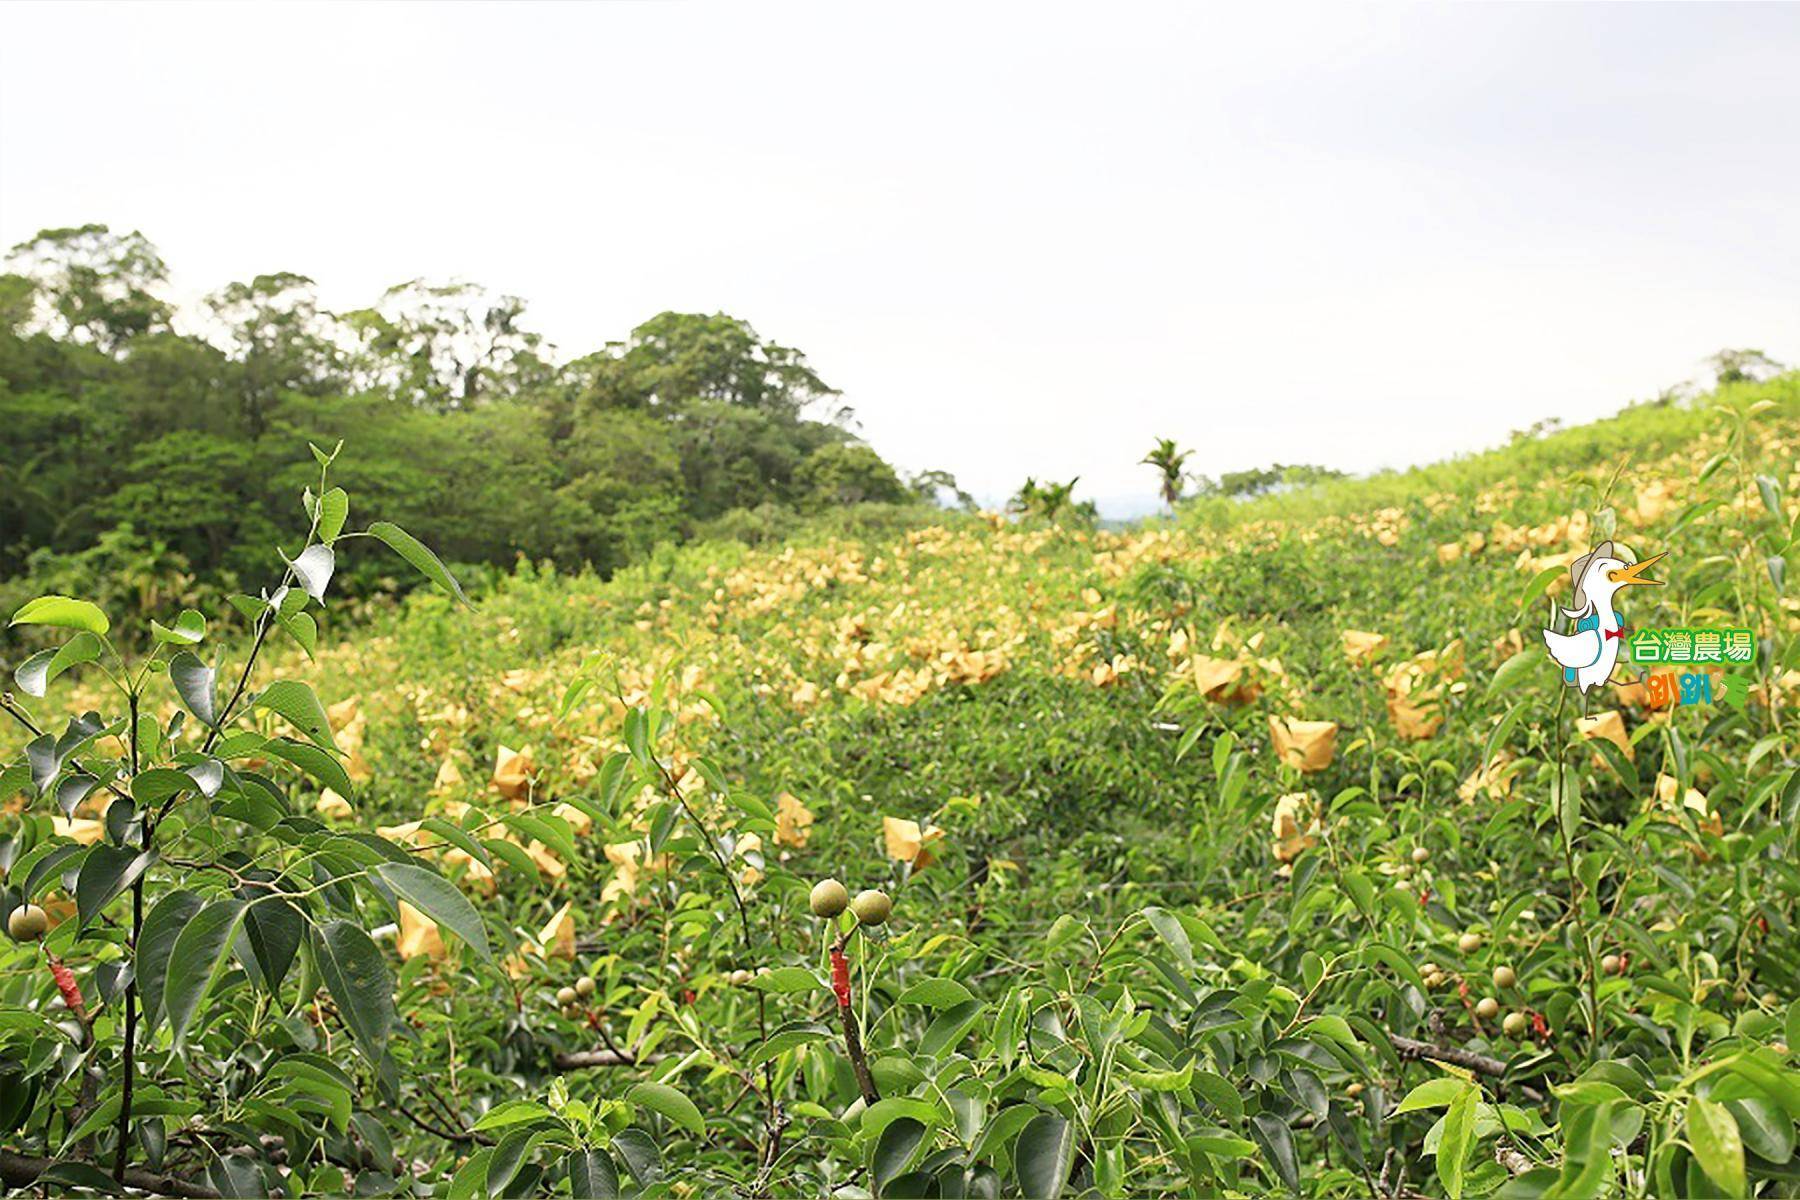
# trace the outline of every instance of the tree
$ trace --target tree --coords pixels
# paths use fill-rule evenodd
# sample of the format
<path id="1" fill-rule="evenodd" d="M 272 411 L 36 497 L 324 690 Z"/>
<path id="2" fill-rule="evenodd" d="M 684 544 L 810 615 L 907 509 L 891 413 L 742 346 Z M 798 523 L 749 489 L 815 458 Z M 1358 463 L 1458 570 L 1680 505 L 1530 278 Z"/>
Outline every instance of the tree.
<path id="1" fill-rule="evenodd" d="M 1331 468 L 1308 464 L 1285 465 L 1277 463 L 1266 467 L 1225 473 L 1215 480 L 1208 477 L 1200 477 L 1198 491 L 1202 495 L 1244 499 L 1346 477 L 1345 473 Z"/>
<path id="2" fill-rule="evenodd" d="M 1163 437 L 1158 439 L 1154 447 L 1140 463 L 1155 467 L 1159 473 L 1159 488 L 1163 500 L 1172 513 L 1183 491 L 1183 467 L 1191 452 L 1178 449 L 1175 439 Z"/>
<path id="3" fill-rule="evenodd" d="M 570 364 L 569 377 L 586 402 L 599 407 L 649 407 L 675 415 L 702 401 L 716 401 L 794 420 L 812 404 L 838 397 L 842 393 L 823 382 L 800 351 L 762 339 L 748 323 L 728 315 L 664 312 L 636 327 L 626 342 L 609 344 L 605 350 Z M 847 418 L 848 409 L 831 414 L 837 421 Z"/>
<path id="4" fill-rule="evenodd" d="M 214 324 L 216 341 L 242 368 L 238 384 L 245 430 L 253 440 L 266 432 L 269 409 L 284 390 L 320 396 L 341 387 L 344 381 L 338 340 L 342 335 L 333 318 L 319 308 L 312 279 L 294 273 L 282 272 L 255 276 L 250 282 L 233 282 L 204 300 Z"/>
<path id="5" fill-rule="evenodd" d="M 541 335 L 526 330 L 519 324 L 526 307 L 522 298 L 506 295 L 492 298 L 484 287 L 469 283 L 432 284 L 418 278 L 389 288 L 376 306 L 343 314 L 343 320 L 359 341 L 356 382 L 365 389 L 382 388 L 419 406 L 438 411 L 472 407 L 489 399 L 512 396 L 553 377 Z"/>
<path id="6" fill-rule="evenodd" d="M 942 494 L 947 492 L 952 496 L 956 507 L 972 513 L 977 507 L 974 497 L 960 487 L 956 478 L 951 472 L 940 469 L 928 469 L 914 474 L 907 479 L 906 485 L 915 496 L 926 502 L 943 507 Z"/>
<path id="7" fill-rule="evenodd" d="M 820 509 L 866 502 L 900 503 L 912 498 L 892 467 L 868 446 L 858 443 L 831 443 L 818 447 L 798 468 L 794 479 L 805 506 Z"/>
<path id="8" fill-rule="evenodd" d="M 1781 373 L 1785 368 L 1780 362 L 1774 360 L 1758 349 L 1723 349 L 1706 360 L 1715 373 L 1717 384 L 1722 385 L 1744 382 L 1760 382 Z"/>
<path id="9" fill-rule="evenodd" d="M 172 309 L 153 291 L 167 284 L 167 268 L 152 244 L 139 231 L 114 235 L 104 223 L 40 231 L 32 240 L 14 246 L 9 260 L 36 285 L 38 318 L 46 331 L 115 355 L 134 337 L 169 328 Z"/>

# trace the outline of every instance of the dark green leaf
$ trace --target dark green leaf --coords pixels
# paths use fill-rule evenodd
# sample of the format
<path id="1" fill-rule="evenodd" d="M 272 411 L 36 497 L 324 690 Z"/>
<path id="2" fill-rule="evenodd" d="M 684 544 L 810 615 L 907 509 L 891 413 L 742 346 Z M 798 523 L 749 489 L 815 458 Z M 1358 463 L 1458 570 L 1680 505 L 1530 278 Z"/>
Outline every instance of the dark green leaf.
<path id="1" fill-rule="evenodd" d="M 617 1171 L 609 1155 L 601 1149 L 575 1150 L 566 1159 L 567 1172 L 571 1186 L 571 1200 L 614 1200 L 619 1194 L 619 1181 Z"/>
<path id="2" fill-rule="evenodd" d="M 157 859 L 156 851 L 140 852 L 122 847 L 96 844 L 83 861 L 76 882 L 76 896 L 78 912 L 78 928 L 84 928 L 112 901 L 133 884 Z"/>
<path id="3" fill-rule="evenodd" d="M 1251 1121 L 1251 1131 L 1266 1160 L 1289 1191 L 1299 1191 L 1299 1169 L 1291 1133 L 1286 1123 L 1269 1112 L 1255 1114 Z"/>
<path id="4" fill-rule="evenodd" d="M 437 586 L 467 606 L 472 607 L 461 587 L 434 553 L 422 543 L 397 525 L 379 520 L 370 526 L 368 532 L 393 549 Z"/>
<path id="5" fill-rule="evenodd" d="M 322 749 L 333 751 L 338 750 L 327 714 L 311 688 L 303 682 L 285 680 L 271 683 L 256 698 L 253 706 L 274 712 L 281 716 Z"/>
<path id="6" fill-rule="evenodd" d="M 631 1103 L 650 1109 L 697 1136 L 703 1137 L 705 1132 L 704 1122 L 698 1109 L 683 1093 L 664 1083 L 645 1082 L 632 1087 L 626 1097 Z"/>
<path id="7" fill-rule="evenodd" d="M 432 870 L 412 864 L 383 863 L 374 868 L 374 873 L 404 899 L 438 924 L 440 928 L 452 933 L 474 948 L 484 960 L 493 961 L 488 940 L 480 918 L 473 906 L 457 888 Z"/>
<path id="8" fill-rule="evenodd" d="M 201 897 L 191 892 L 175 891 L 165 895 L 150 909 L 139 937 L 135 954 L 135 966 L 145 1021 L 152 1027 L 159 1021 L 163 1007 L 165 982 L 176 941 L 182 931 L 206 903 Z"/>
<path id="9" fill-rule="evenodd" d="M 924 1142 L 928 1130 L 926 1125 L 909 1117 L 900 1117 L 887 1125 L 880 1133 L 873 1150 L 872 1169 L 878 1195 L 885 1191 L 889 1182 L 906 1171 Z"/>
<path id="10" fill-rule="evenodd" d="M 1055 1113 L 1041 1113 L 1029 1121 L 1019 1133 L 1014 1149 L 1015 1172 L 1023 1195 L 1039 1200 L 1057 1200 L 1066 1186 L 1073 1163 L 1075 1141 L 1073 1125 Z"/>
<path id="11" fill-rule="evenodd" d="M 341 918 L 314 929 L 313 949 L 322 978 L 363 1055 L 372 1063 L 379 1063 L 395 1018 L 392 978 L 379 950 L 359 926 Z"/>
<path id="12" fill-rule="evenodd" d="M 210 902 L 189 920 L 175 940 L 163 992 L 163 1005 L 178 1047 L 185 1045 L 185 1036 L 207 992 L 220 972 L 243 918 L 244 903 L 236 898 Z"/>

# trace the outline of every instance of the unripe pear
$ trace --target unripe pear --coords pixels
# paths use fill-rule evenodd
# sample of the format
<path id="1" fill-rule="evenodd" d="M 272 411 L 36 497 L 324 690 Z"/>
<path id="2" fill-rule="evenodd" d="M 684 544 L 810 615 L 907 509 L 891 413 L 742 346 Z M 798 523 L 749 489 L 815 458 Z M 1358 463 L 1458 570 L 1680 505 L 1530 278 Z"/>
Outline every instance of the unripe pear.
<path id="1" fill-rule="evenodd" d="M 32 904 L 26 904 L 13 909 L 8 920 L 8 931 L 13 938 L 19 941 L 35 941 L 43 937 L 48 927 L 48 915 L 42 907 Z"/>
<path id="2" fill-rule="evenodd" d="M 1607 954 L 1601 959 L 1600 966 L 1602 973 L 1610 975 L 1621 973 L 1622 965 L 1622 959 L 1617 954 Z"/>
<path id="3" fill-rule="evenodd" d="M 566 1008 L 574 1004 L 577 998 L 577 993 L 575 987 L 565 986 L 557 990 L 556 997 L 557 1003 L 561 1006 Z"/>
<path id="4" fill-rule="evenodd" d="M 1516 1038 L 1523 1036 L 1528 1026 L 1528 1019 L 1524 1013 L 1518 1012 L 1511 1012 L 1506 1015 L 1503 1022 L 1503 1030 L 1509 1036 Z"/>
<path id="5" fill-rule="evenodd" d="M 1509 988 L 1514 986 L 1517 980 L 1515 970 L 1509 966 L 1502 965 L 1495 968 L 1492 974 L 1492 979 L 1495 986 L 1499 988 Z"/>
<path id="6" fill-rule="evenodd" d="M 576 994 L 583 998 L 591 997 L 596 989 L 596 984 L 593 978 L 586 976 L 578 978 L 574 986 Z"/>
<path id="7" fill-rule="evenodd" d="M 1476 1015 L 1483 1020 L 1491 1020 L 1499 1014 L 1499 1003 L 1492 997 L 1484 997 L 1477 1004 L 1475 1008 Z"/>
<path id="8" fill-rule="evenodd" d="M 828 919 L 841 914 L 850 903 L 848 891 L 842 883 L 834 878 L 827 878 L 816 884 L 810 893 L 810 907 L 815 916 Z"/>
<path id="9" fill-rule="evenodd" d="M 1462 954 L 1471 954 L 1479 950 L 1483 942 L 1481 934 L 1471 931 L 1465 933 L 1459 938 L 1458 947 Z"/>
<path id="10" fill-rule="evenodd" d="M 866 926 L 879 926 L 886 923 L 892 913 L 892 902 L 885 892 L 875 889 L 869 889 L 858 894 L 850 904 L 851 909 L 859 922 Z"/>
<path id="11" fill-rule="evenodd" d="M 1419 864 L 1424 864 L 1431 858 L 1431 852 L 1426 846 L 1417 846 L 1411 852 L 1411 858 L 1414 863 Z"/>

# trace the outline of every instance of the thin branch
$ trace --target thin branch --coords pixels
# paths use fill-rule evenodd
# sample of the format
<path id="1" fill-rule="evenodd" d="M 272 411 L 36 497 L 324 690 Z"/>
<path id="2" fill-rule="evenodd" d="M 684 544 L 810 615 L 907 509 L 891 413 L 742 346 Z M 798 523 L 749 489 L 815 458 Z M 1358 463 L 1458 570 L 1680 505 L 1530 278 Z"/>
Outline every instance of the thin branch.
<path id="1" fill-rule="evenodd" d="M 127 1167 L 120 1181 L 127 1187 L 154 1195 L 180 1197 L 189 1200 L 219 1200 L 220 1193 L 208 1185 L 190 1178 Z M 29 1188 L 58 1161 L 0 1150 L 0 1179 L 10 1188 Z"/>

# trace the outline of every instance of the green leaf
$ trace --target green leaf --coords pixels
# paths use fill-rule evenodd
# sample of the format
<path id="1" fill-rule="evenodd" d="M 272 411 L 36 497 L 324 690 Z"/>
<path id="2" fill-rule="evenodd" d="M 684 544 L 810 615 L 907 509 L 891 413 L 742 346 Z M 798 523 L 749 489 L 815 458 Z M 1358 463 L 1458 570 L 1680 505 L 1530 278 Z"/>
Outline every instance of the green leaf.
<path id="1" fill-rule="evenodd" d="M 327 713 L 313 690 L 306 683 L 295 681 L 277 681 L 268 685 L 257 697 L 253 706 L 275 712 L 286 720 L 322 749 L 338 751 Z"/>
<path id="2" fill-rule="evenodd" d="M 1073 1163 L 1075 1144 L 1074 1129 L 1068 1121 L 1055 1113 L 1039 1113 L 1020 1131 L 1014 1150 L 1014 1166 L 1021 1193 L 1036 1200 L 1058 1200 L 1067 1183 Z"/>
<path id="3" fill-rule="evenodd" d="M 1749 1096 L 1723 1102 L 1734 1117 L 1745 1148 L 1770 1163 L 1785 1164 L 1793 1158 L 1796 1139 L 1794 1123 L 1780 1107 L 1762 1096 Z"/>
<path id="4" fill-rule="evenodd" d="M 177 1047 L 185 1046 L 185 1036 L 206 994 L 221 971 L 242 922 L 245 904 L 239 899 L 223 899 L 209 903 L 189 920 L 175 939 L 163 992 L 163 1007 L 168 1016 Z"/>
<path id="5" fill-rule="evenodd" d="M 909 1117 L 902 1117 L 887 1125 L 882 1131 L 875 1144 L 872 1161 L 872 1170 L 878 1195 L 885 1191 L 887 1184 L 908 1169 L 925 1140 L 928 1130 L 926 1125 Z"/>
<path id="6" fill-rule="evenodd" d="M 369 526 L 368 533 L 385 543 L 440 588 L 468 607 L 473 608 L 460 585 L 431 550 L 397 525 L 390 522 L 378 521 Z"/>
<path id="7" fill-rule="evenodd" d="M 168 768 L 152 768 L 140 773 L 131 780 L 130 790 L 134 799 L 147 806 L 156 806 L 184 792 L 199 790 L 198 782 L 189 773 Z"/>
<path id="8" fill-rule="evenodd" d="M 237 945 L 249 975 L 260 981 L 271 996 L 278 996 L 280 987 L 298 952 L 306 930 L 306 920 L 300 909 L 284 896 L 275 896 L 259 888 L 239 888 L 240 898 L 257 900 L 247 911 L 244 924 L 245 938 Z M 258 882 L 267 883 L 274 881 L 274 873 L 259 871 L 251 874 Z M 247 945 L 249 953 L 247 959 L 242 952 Z"/>
<path id="9" fill-rule="evenodd" d="M 156 620 L 151 621 L 153 635 L 156 643 L 168 645 L 195 645 L 205 637 L 206 622 L 203 614 L 194 609 L 185 609 L 171 626 L 165 626 Z"/>
<path id="10" fill-rule="evenodd" d="M 491 870 L 492 864 L 487 852 L 478 841 L 457 825 L 441 817 L 429 817 L 421 820 L 421 828 L 433 833 L 454 845 Z"/>
<path id="11" fill-rule="evenodd" d="M 489 1131 L 525 1122 L 548 1121 L 555 1119 L 554 1112 L 542 1104 L 531 1100 L 515 1100 L 502 1103 L 485 1114 L 473 1127 L 475 1131 Z"/>
<path id="12" fill-rule="evenodd" d="M 15 670 L 14 677 L 21 690 L 40 699 L 46 694 L 48 685 L 69 668 L 96 660 L 104 650 L 104 643 L 94 634 L 82 630 L 61 646 L 34 654 Z"/>
<path id="13" fill-rule="evenodd" d="M 932 978 L 914 984 L 901 993 L 895 1003 L 903 1005 L 920 1005 L 942 1009 L 969 1002 L 974 998 L 966 986 L 954 980 L 946 978 Z"/>
<path id="14" fill-rule="evenodd" d="M 468 899 L 452 884 L 430 869 L 410 864 L 384 863 L 374 867 L 374 874 L 401 896 L 444 929 L 454 934 L 475 949 L 484 960 L 492 962 L 491 950 L 481 919 Z"/>
<path id="15" fill-rule="evenodd" d="M 356 793 L 354 786 L 339 760 L 326 751 L 308 743 L 297 742 L 289 739 L 277 739 L 260 747 L 264 754 L 281 759 L 296 766 L 320 783 L 348 799 Z"/>
<path id="16" fill-rule="evenodd" d="M 342 487 L 332 487 L 321 496 L 317 504 L 318 538 L 328 544 L 336 540 L 343 528 L 349 511 L 349 498 Z"/>
<path id="17" fill-rule="evenodd" d="M 92 848 L 80 866 L 75 889 L 78 913 L 77 929 L 85 928 L 108 904 L 136 882 L 158 857 L 154 850 L 141 852 L 118 846 L 98 844 Z"/>
<path id="18" fill-rule="evenodd" d="M 977 999 L 939 1011 L 919 1043 L 917 1054 L 927 1058 L 934 1058 L 958 1044 L 988 1006 Z"/>
<path id="19" fill-rule="evenodd" d="M 1512 656 L 1496 670 L 1489 682 L 1486 692 L 1488 696 L 1512 688 L 1542 662 L 1544 656 L 1540 650 L 1524 650 Z"/>
<path id="20" fill-rule="evenodd" d="M 43 625 L 82 630 L 101 636 L 107 635 L 111 624 L 100 608 L 90 602 L 59 595 L 47 595 L 29 601 L 15 612 L 11 625 Z"/>
<path id="21" fill-rule="evenodd" d="M 572 1151 L 565 1161 L 573 1200 L 614 1200 L 619 1194 L 619 1180 L 617 1170 L 610 1157 L 605 1151 L 594 1149 Z"/>
<path id="22" fill-rule="evenodd" d="M 701 1114 L 693 1102 L 681 1092 L 663 1083 L 645 1082 L 632 1087 L 625 1098 L 632 1103 L 650 1109 L 698 1137 L 705 1137 L 705 1126 Z"/>
<path id="23" fill-rule="evenodd" d="M 1191 941 L 1184 927 L 1175 915 L 1159 907 L 1148 907 L 1142 911 L 1152 927 L 1175 954 L 1180 965 L 1191 971 L 1195 966 Z"/>
<path id="24" fill-rule="evenodd" d="M 22 858 L 10 874 L 16 878 L 19 872 L 24 873 L 24 882 L 19 894 L 25 901 L 37 897 L 41 885 L 50 880 L 67 868 L 68 860 L 87 854 L 91 848 L 70 841 L 58 844 L 42 843 L 31 853 Z"/>
<path id="25" fill-rule="evenodd" d="M 362 928 L 350 921 L 338 919 L 315 928 L 313 946 L 320 973 L 361 1052 L 372 1063 L 379 1063 L 395 1018 L 392 977 L 380 952 Z"/>
<path id="26" fill-rule="evenodd" d="M 1288 1189 L 1297 1192 L 1299 1187 L 1299 1170 L 1291 1132 L 1285 1122 L 1269 1112 L 1255 1114 L 1251 1121 L 1251 1133 L 1269 1164 Z"/>
<path id="27" fill-rule="evenodd" d="M 204 725 L 210 728 L 217 728 L 216 701 L 216 671 L 190 651 L 181 651 L 170 660 L 169 671 L 171 682 L 186 708 Z"/>
<path id="28" fill-rule="evenodd" d="M 1558 815 L 1563 838 L 1572 843 L 1579 832 L 1582 813 L 1580 790 L 1575 773 L 1564 771 L 1551 779 L 1551 795 L 1554 808 Z"/>
<path id="29" fill-rule="evenodd" d="M 1441 1077 L 1428 1080 L 1414 1087 L 1394 1110 L 1395 1115 L 1423 1110 L 1450 1106 L 1469 1090 L 1471 1085 L 1460 1079 L 1449 1077 Z"/>
<path id="30" fill-rule="evenodd" d="M 1567 567 L 1547 567 L 1542 570 L 1526 585 L 1518 603 L 1518 609 L 1522 612 L 1536 599 L 1544 594 L 1551 584 L 1566 573 Z"/>
<path id="31" fill-rule="evenodd" d="M 823 989 L 824 985 L 811 970 L 796 966 L 787 966 L 760 972 L 751 979 L 750 986 L 758 990 L 775 994 L 792 994 Z"/>
<path id="32" fill-rule="evenodd" d="M 1687 1139 L 1696 1159 L 1708 1178 L 1728 1197 L 1745 1196 L 1746 1182 L 1743 1145 L 1736 1119 L 1724 1105 L 1693 1094 L 1689 1099 L 1686 1109 Z"/>
<path id="33" fill-rule="evenodd" d="M 1436 1155 L 1437 1174 L 1451 1200 L 1460 1200 L 1463 1191 L 1466 1161 L 1473 1137 L 1475 1113 L 1479 1090 L 1465 1083 L 1460 1093 L 1450 1106 L 1446 1116 Z"/>

